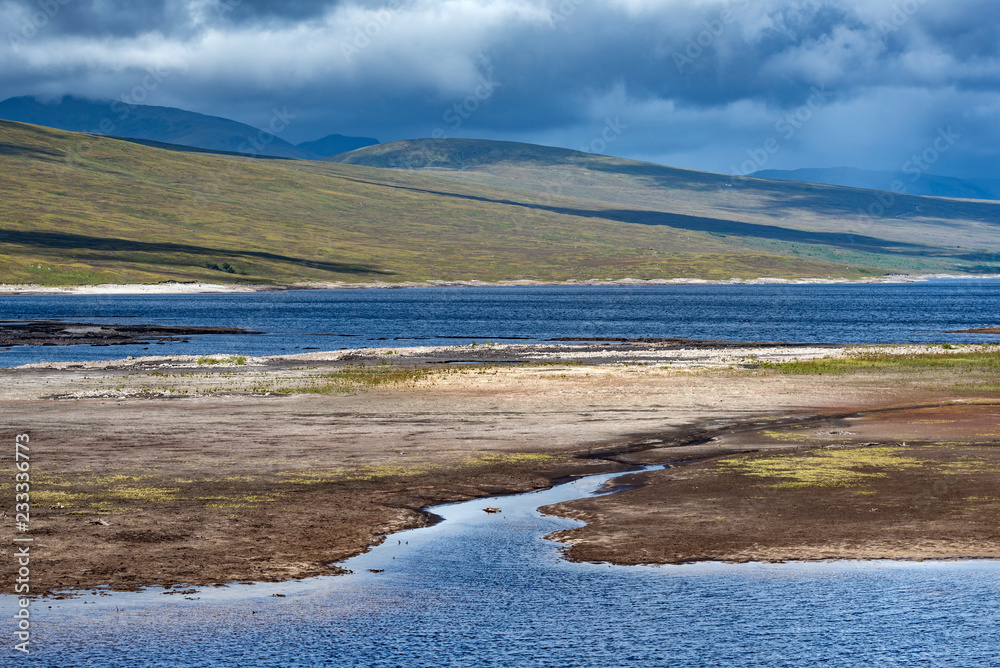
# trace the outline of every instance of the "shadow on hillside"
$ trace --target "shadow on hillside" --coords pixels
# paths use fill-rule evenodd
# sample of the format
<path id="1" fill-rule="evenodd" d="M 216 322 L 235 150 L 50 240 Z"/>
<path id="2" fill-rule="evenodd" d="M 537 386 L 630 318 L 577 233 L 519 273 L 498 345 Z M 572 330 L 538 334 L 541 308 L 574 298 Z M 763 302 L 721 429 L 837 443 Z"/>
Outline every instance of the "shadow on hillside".
<path id="1" fill-rule="evenodd" d="M 666 227 L 738 237 L 748 237 L 806 244 L 830 246 L 857 251 L 888 254 L 946 256 L 940 249 L 922 244 L 887 240 L 860 234 L 797 230 L 769 225 L 646 210 L 616 209 L 595 210 L 526 203 L 503 199 L 430 190 L 395 184 L 382 183 L 387 187 L 442 196 L 522 207 L 529 209 L 579 217 L 612 220 L 626 223 Z"/>
<path id="2" fill-rule="evenodd" d="M 111 252 L 180 253 L 204 256 L 214 260 L 221 257 L 237 259 L 242 258 L 257 258 L 287 263 L 337 273 L 368 275 L 389 275 L 393 273 L 366 266 L 298 258 L 260 251 L 215 249 L 206 247 L 166 242 L 148 242 L 102 237 L 94 237 L 69 233 L 51 232 L 32 232 L 9 230 L 0 230 L 0 243 L 14 244 L 33 248 L 67 250 L 82 249 Z"/>
<path id="3" fill-rule="evenodd" d="M 829 215 L 857 217 L 860 211 L 881 211 L 884 206 L 884 216 L 956 217 L 1000 225 L 1000 206 L 994 203 L 930 198 L 902 193 L 884 194 L 892 188 L 892 181 L 886 181 L 884 191 L 851 187 L 767 179 L 750 178 L 698 172 L 693 172 L 655 165 L 620 165 L 595 162 L 586 165 L 587 170 L 641 178 L 651 185 L 668 190 L 680 187 L 703 192 L 716 191 L 734 195 L 744 191 L 769 200 L 768 208 L 773 208 L 791 215 L 794 211 L 803 209 Z"/>
<path id="4" fill-rule="evenodd" d="M 57 157 L 63 157 L 62 153 L 46 150 L 40 148 L 6 143 L 0 143 L 0 155 L 12 155 L 16 156 L 21 155 L 29 156 L 41 154 Z"/>
<path id="5" fill-rule="evenodd" d="M 264 160 L 296 160 L 299 158 L 249 153 L 243 153 L 218 149 L 212 149 L 182 145 L 151 140 L 113 135 L 92 135 L 98 137 L 123 141 L 149 147 L 184 153 L 197 153 L 202 154 L 249 158 Z"/>
<path id="6" fill-rule="evenodd" d="M 575 216 L 605 218 L 630 223 L 657 226 L 664 226 L 692 231 L 720 234 L 739 237 L 749 237 L 789 242 L 831 246 L 851 250 L 893 254 L 918 255 L 936 254 L 937 249 L 922 244 L 885 240 L 872 236 L 844 233 L 797 230 L 775 226 L 661 212 L 636 210 L 602 210 L 594 211 L 553 208 L 554 212 Z"/>

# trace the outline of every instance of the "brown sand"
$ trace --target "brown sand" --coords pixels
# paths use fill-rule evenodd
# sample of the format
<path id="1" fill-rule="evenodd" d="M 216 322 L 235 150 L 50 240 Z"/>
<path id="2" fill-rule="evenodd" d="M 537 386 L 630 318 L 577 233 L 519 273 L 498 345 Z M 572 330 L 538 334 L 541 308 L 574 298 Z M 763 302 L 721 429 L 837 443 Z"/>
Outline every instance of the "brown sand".
<path id="1" fill-rule="evenodd" d="M 630 461 L 660 462 L 761 450 L 778 452 L 844 442 L 841 436 L 799 441 L 762 432 L 804 434 L 839 429 L 858 433 L 854 441 L 900 442 L 888 412 L 877 419 L 814 421 L 880 407 L 940 404 L 960 395 L 969 401 L 989 395 L 952 390 L 955 381 L 934 374 L 793 376 L 756 368 L 760 360 L 844 353 L 833 349 L 681 351 L 649 344 L 619 347 L 487 347 L 415 352 L 410 357 L 367 351 L 206 366 L 186 358 L 1 370 L 0 403 L 9 453 L 18 432 L 31 435 L 33 590 L 111 585 L 120 589 L 146 584 L 205 584 L 244 580 L 277 580 L 337 572 L 333 564 L 380 541 L 382 534 L 431 521 L 420 509 L 436 503 L 546 486 L 566 476 L 626 468 Z M 639 476 L 644 487 L 612 497 L 564 504 L 557 511 L 593 522 L 562 537 L 573 542 L 571 557 L 627 563 L 709 559 L 996 555 L 992 501 L 966 501 L 968 497 L 994 498 L 997 468 L 983 464 L 973 473 L 932 471 L 887 479 L 900 490 L 865 496 L 846 488 L 760 489 L 761 481 L 714 475 L 710 462 Z M 969 422 L 913 422 L 908 433 L 941 466 L 992 453 L 991 404 L 969 407 Z M 349 361 L 402 358 L 402 367 L 434 370 L 397 384 L 326 393 L 300 393 Z M 482 355 L 563 361 L 531 365 L 446 367 L 438 362 Z M 975 482 L 961 507 L 934 503 L 934 480 Z M 12 456 L 4 454 L 2 495 L 13 496 Z M 0 526 L 0 544 L 12 545 L 11 517 Z M 939 438 L 976 444 L 934 449 Z M 905 505 L 898 496 L 929 500 Z"/>
<path id="2" fill-rule="evenodd" d="M 738 458 L 714 459 L 686 466 L 633 476 L 638 488 L 612 496 L 578 500 L 549 507 L 545 511 L 587 521 L 589 525 L 552 536 L 569 544 L 566 554 L 576 560 L 622 563 L 681 563 L 706 560 L 765 561 L 845 559 L 909 559 L 1000 558 L 1000 402 L 970 405 L 940 405 L 878 412 L 831 420 L 810 421 L 786 427 L 721 434 L 714 444 L 761 451 Z M 661 458 L 659 453 L 646 452 L 643 457 Z M 775 457 L 775 447 L 788 451 Z"/>

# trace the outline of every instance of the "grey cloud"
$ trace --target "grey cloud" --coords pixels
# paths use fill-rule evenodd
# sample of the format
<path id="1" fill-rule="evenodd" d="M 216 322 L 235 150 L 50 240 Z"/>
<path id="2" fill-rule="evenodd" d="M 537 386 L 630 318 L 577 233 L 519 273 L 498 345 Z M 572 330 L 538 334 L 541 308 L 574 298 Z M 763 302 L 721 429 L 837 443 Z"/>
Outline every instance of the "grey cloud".
<path id="1" fill-rule="evenodd" d="M 222 10 L 217 13 L 239 23 L 272 20 L 292 22 L 313 19 L 324 15 L 332 8 L 340 4 L 337 0 L 216 0 L 221 4 L 229 6 L 233 11 Z"/>
<path id="2" fill-rule="evenodd" d="M 25 21 L 45 24 L 42 29 L 44 36 L 51 38 L 58 36 L 75 35 L 97 39 L 108 37 L 132 36 L 156 30 L 173 33 L 189 23 L 187 8 L 167 0 L 150 0 L 146 3 L 133 0 L 5 0 L 18 17 L 14 26 L 7 28 L 18 32 Z"/>
<path id="3" fill-rule="evenodd" d="M 362 10 L 386 6 L 379 2 L 217 0 L 217 4 L 158 0 L 143 2 L 69 0 L 52 23 L 17 55 L 0 43 L 0 90 L 10 95 L 36 93 L 116 96 L 132 87 L 149 63 L 122 61 L 96 66 L 94 52 L 113 50 L 109 41 L 154 33 L 163 37 L 150 45 L 173 73 L 147 100 L 260 124 L 275 104 L 297 110 L 287 138 L 297 141 L 337 132 L 393 139 L 427 135 L 442 126 L 450 136 L 537 140 L 577 148 L 598 131 L 607 113 L 632 118 L 632 124 L 609 152 L 649 158 L 686 160 L 690 165 L 722 171 L 771 133 L 782 115 L 801 107 L 815 84 L 827 87 L 834 100 L 774 156 L 775 167 L 830 166 L 832 160 L 890 168 L 939 124 L 960 125 L 968 138 L 948 157 L 956 170 L 988 170 L 1000 155 L 1000 5 L 990 0 L 723 0 L 714 3 L 592 0 L 455 0 L 446 4 L 420 0 L 402 2 L 389 23 L 372 29 L 371 43 L 347 60 L 339 47 L 364 27 Z M 502 85 L 456 128 L 444 118 L 450 107 L 471 93 L 477 73 L 494 77 Z M 70 53 L 60 39 L 70 33 L 93 47 L 58 63 L 31 48 Z M 17 0 L 2 7 L 31 8 L 36 1 Z M 211 29 L 213 49 L 201 42 Z"/>

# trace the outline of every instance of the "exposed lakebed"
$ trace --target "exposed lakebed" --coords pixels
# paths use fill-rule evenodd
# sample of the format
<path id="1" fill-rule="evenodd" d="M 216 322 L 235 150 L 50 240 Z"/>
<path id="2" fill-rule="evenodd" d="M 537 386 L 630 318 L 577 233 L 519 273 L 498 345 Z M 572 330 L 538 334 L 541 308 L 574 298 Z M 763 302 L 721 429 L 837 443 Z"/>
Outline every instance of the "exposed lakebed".
<path id="1" fill-rule="evenodd" d="M 288 583 L 205 588 L 168 596 L 156 588 L 144 592 L 86 595 L 74 600 L 35 602 L 35 651 L 25 664 L 44 666 L 500 666 L 713 665 L 856 666 L 905 664 L 987 666 L 1000 663 L 1000 611 L 989 603 L 1000 596 L 1000 565 L 994 562 L 839 562 L 812 564 L 704 564 L 658 567 L 624 567 L 566 562 L 558 557 L 558 546 L 541 536 L 578 523 L 538 513 L 534 508 L 592 494 L 615 474 L 589 477 L 539 492 L 470 501 L 431 509 L 445 519 L 436 525 L 392 535 L 381 546 L 344 563 L 354 574 Z M 9 596 L 2 601 L 5 615 L 13 609 Z M 499 507 L 502 513 L 484 514 L 487 505 Z"/>

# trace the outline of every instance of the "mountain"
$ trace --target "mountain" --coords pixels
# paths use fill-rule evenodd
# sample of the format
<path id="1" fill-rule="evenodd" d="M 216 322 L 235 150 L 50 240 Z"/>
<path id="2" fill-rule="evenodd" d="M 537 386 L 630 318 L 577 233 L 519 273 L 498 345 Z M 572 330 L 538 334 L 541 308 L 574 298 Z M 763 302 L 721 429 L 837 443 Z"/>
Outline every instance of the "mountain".
<path id="1" fill-rule="evenodd" d="M 1000 200 L 1000 180 L 971 180 L 940 176 L 927 173 L 910 172 L 873 171 L 843 167 L 839 168 L 811 168 L 792 170 L 766 170 L 755 172 L 751 177 L 826 184 L 886 191 L 902 192 L 913 195 L 956 198 Z"/>
<path id="2" fill-rule="evenodd" d="M 539 146 L 469 140 L 420 140 L 365 147 L 339 159 L 427 166 L 416 169 L 385 168 L 339 162 L 295 160 L 247 160 L 225 155 L 169 150 L 113 139 L 0 120 L 0 282 L 58 285 L 102 282 L 225 281 L 288 283 L 303 281 L 542 280 L 799 277 L 861 277 L 900 272 L 1000 272 L 1000 203 L 899 196 L 884 217 L 861 218 L 856 209 L 880 196 L 870 190 L 732 177 Z"/>
<path id="3" fill-rule="evenodd" d="M 418 139 L 399 141 L 362 148 L 329 157 L 327 161 L 383 168 L 465 170 L 501 163 L 532 164 L 563 164 L 575 160 L 591 160 L 595 155 L 566 149 L 514 142 L 465 139 Z"/>
<path id="4" fill-rule="evenodd" d="M 700 216 L 714 220 L 774 226 L 789 233 L 772 232 L 776 239 L 791 240 L 793 229 L 854 235 L 859 239 L 875 234 L 885 241 L 906 242 L 915 234 L 934 246 L 955 248 L 955 221 L 992 225 L 1000 222 L 1000 204 L 939 199 L 902 194 L 890 196 L 875 190 L 821 184 L 729 176 L 531 144 L 464 139 L 423 139 L 392 142 L 364 148 L 326 159 L 333 162 L 431 174 L 440 179 L 471 186 L 477 184 L 507 190 L 541 207 L 553 207 L 564 199 L 588 201 L 594 209 L 620 207 L 630 212 L 621 216 L 630 220 L 643 217 L 637 210 Z M 979 232 L 962 242 L 986 243 L 988 238 Z M 750 238 L 764 232 L 747 230 L 735 233 Z M 725 233 L 720 222 L 711 231 Z"/>
<path id="5" fill-rule="evenodd" d="M 29 96 L 9 98 L 0 103 L 0 118 L 65 130 L 117 136 L 225 152 L 302 159 L 314 159 L 318 157 L 275 136 L 248 125 L 227 119 L 174 108 L 144 105 L 129 105 L 117 100 L 94 100 L 68 96 L 45 102 Z"/>
<path id="6" fill-rule="evenodd" d="M 368 146 L 379 144 L 378 140 L 373 138 L 345 136 L 338 134 L 332 134 L 320 139 L 300 143 L 296 146 L 306 152 L 325 158 Z"/>

